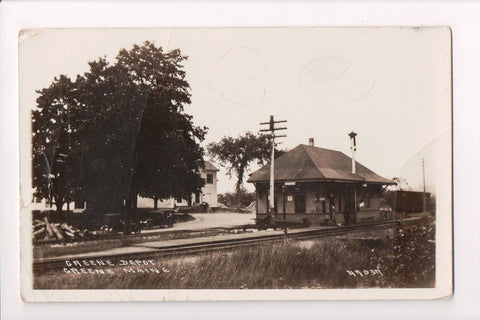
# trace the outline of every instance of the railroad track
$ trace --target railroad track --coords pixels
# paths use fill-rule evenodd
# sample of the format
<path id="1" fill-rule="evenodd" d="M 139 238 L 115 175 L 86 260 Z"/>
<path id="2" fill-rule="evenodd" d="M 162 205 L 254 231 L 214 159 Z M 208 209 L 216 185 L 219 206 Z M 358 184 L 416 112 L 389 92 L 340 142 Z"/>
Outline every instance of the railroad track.
<path id="1" fill-rule="evenodd" d="M 211 251 L 230 250 L 236 248 L 283 241 L 285 240 L 285 235 L 283 234 L 265 235 L 235 239 L 229 239 L 192 243 L 181 245 L 174 245 L 167 247 L 156 248 L 145 246 L 141 244 L 135 245 L 140 249 L 136 252 L 112 254 L 99 256 L 94 256 L 87 254 L 83 257 L 77 256 L 70 258 L 48 258 L 33 261 L 33 274 L 38 275 L 58 270 L 67 267 L 65 261 L 68 260 L 91 260 L 100 259 L 105 261 L 109 260 L 116 265 L 121 260 L 134 260 L 153 259 L 157 260 L 171 258 L 177 256 L 194 255 Z M 398 224 L 398 220 L 386 222 L 354 225 L 328 229 L 300 231 L 291 230 L 288 234 L 288 239 L 293 240 L 304 240 L 342 235 L 353 232 L 364 231 L 375 229 L 386 229 L 391 228 Z"/>

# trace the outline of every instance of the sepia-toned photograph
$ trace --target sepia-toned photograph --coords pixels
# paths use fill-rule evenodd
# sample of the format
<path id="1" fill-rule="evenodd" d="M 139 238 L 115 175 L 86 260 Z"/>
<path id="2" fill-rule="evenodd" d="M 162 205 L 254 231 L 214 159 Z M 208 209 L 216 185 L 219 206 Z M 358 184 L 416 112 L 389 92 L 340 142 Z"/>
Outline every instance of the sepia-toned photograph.
<path id="1" fill-rule="evenodd" d="M 449 27 L 306 27 L 254 28 L 62 29 L 22 29 L 18 36 L 20 156 L 20 218 L 21 294 L 26 301 L 62 301 L 259 300 L 430 299 L 448 298 L 452 293 L 452 36 Z"/>

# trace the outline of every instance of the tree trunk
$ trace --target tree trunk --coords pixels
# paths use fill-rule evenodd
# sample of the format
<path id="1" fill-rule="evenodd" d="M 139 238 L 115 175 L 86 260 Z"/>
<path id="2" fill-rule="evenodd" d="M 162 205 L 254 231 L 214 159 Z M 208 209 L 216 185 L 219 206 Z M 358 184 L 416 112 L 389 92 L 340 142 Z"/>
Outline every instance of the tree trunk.
<path id="1" fill-rule="evenodd" d="M 153 198 L 154 202 L 154 209 L 158 209 L 158 201 L 157 197 L 155 197 Z"/>
<path id="2" fill-rule="evenodd" d="M 130 234 L 130 214 L 131 208 L 130 210 L 131 202 L 129 199 L 126 199 L 125 202 L 124 211 L 125 209 L 125 221 L 123 227 L 123 234 L 126 235 Z"/>
<path id="3" fill-rule="evenodd" d="M 241 178 L 240 175 L 238 175 L 237 183 L 236 184 L 235 189 L 237 194 L 239 194 L 241 191 L 243 183 L 243 175 Z"/>
<path id="4" fill-rule="evenodd" d="M 136 199 L 137 197 L 136 188 L 132 187 L 127 198 L 125 202 L 126 210 L 126 216 L 124 228 L 124 234 L 127 235 L 131 233 L 131 227 L 132 219 L 136 214 L 136 209 L 137 203 Z"/>
<path id="5" fill-rule="evenodd" d="M 58 213 L 62 213 L 63 204 L 65 203 L 64 200 L 56 199 L 55 200 L 56 212 Z"/>
<path id="6" fill-rule="evenodd" d="M 237 173 L 237 177 L 236 190 L 237 195 L 240 194 L 242 188 L 243 182 L 243 178 L 245 171 L 245 166 L 240 166 L 238 169 Z"/>

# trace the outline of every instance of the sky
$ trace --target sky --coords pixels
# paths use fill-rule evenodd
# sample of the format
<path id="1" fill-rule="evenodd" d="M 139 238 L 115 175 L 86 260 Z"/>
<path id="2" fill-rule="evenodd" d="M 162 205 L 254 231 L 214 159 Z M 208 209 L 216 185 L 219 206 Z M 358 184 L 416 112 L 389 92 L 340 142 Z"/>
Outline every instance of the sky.
<path id="1" fill-rule="evenodd" d="M 410 186 L 417 190 L 421 185 L 422 171 L 420 158 L 428 156 L 425 169 L 438 172 L 450 166 L 451 96 L 451 46 L 450 31 L 446 28 L 347 28 L 332 27 L 328 28 L 258 28 L 100 29 L 63 29 L 23 30 L 19 37 L 19 75 L 21 134 L 28 136 L 29 112 L 35 106 L 36 90 L 49 86 L 55 76 L 64 74 L 72 78 L 89 70 L 87 62 L 103 56 L 112 61 L 120 49 L 130 47 L 148 40 L 169 50 L 178 48 L 189 57 L 184 63 L 186 78 L 191 87 L 192 103 L 184 108 L 193 118 L 194 124 L 210 128 L 203 145 L 218 141 L 224 136 L 236 137 L 248 131 L 257 132 L 261 127 L 258 123 L 267 121 L 272 114 L 278 120 L 287 120 L 286 138 L 282 138 L 280 148 L 289 150 L 302 143 L 307 144 L 310 137 L 314 138 L 316 146 L 338 150 L 350 155 L 348 133 L 353 130 L 358 134 L 356 160 L 386 178 L 401 176 L 407 177 Z M 235 178 L 228 179 L 225 169 L 217 165 L 221 170 L 218 175 L 218 192 L 234 191 Z M 433 184 L 437 179 L 429 177 L 427 183 Z M 252 190 L 253 186 L 245 183 L 247 189 Z M 259 167 L 252 166 L 250 172 Z"/>

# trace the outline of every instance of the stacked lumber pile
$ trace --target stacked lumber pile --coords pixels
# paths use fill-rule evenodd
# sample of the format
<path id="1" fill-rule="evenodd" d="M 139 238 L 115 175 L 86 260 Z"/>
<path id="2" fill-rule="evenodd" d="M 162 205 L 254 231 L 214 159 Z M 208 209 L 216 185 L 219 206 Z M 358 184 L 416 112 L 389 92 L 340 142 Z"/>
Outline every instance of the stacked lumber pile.
<path id="1" fill-rule="evenodd" d="M 72 226 L 65 223 L 50 223 L 47 217 L 44 217 L 43 221 L 36 219 L 33 222 L 33 228 L 32 233 L 34 241 L 43 240 L 55 240 L 64 241 L 85 238 L 83 237 L 87 236 L 85 231 L 82 231 Z"/>

